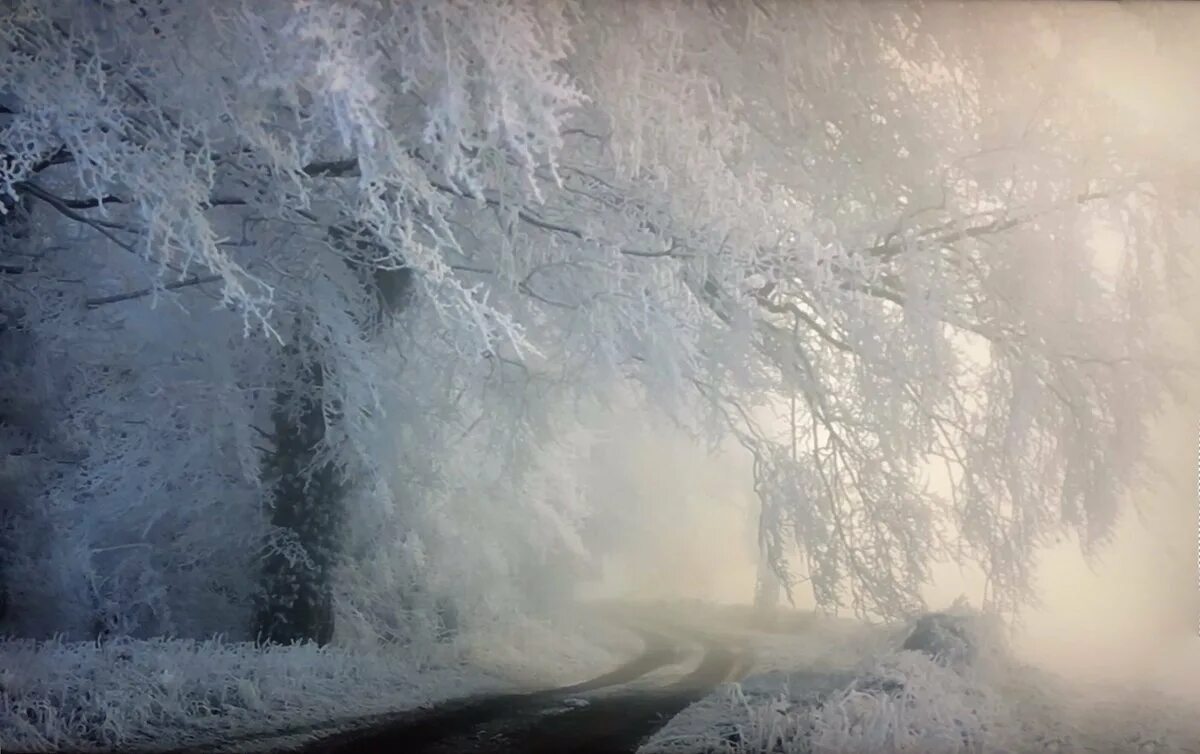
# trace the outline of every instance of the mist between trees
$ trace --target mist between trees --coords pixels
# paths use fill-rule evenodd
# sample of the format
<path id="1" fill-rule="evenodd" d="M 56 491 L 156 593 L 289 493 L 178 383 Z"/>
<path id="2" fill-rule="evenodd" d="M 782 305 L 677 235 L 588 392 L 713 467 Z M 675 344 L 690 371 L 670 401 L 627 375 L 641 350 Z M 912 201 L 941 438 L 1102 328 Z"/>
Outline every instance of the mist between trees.
<path id="1" fill-rule="evenodd" d="M 878 618 L 913 614 L 936 562 L 968 562 L 986 575 L 985 607 L 1008 614 L 1031 595 L 1034 554 L 1066 532 L 1091 551 L 1110 535 L 1130 484 L 1144 476 L 1145 426 L 1183 365 L 1157 342 L 1157 324 L 1184 282 L 1196 200 L 1195 159 L 1137 125 L 1128 104 L 1096 82 L 1097 65 L 1137 25 L 1183 51 L 1186 27 L 1150 8 L 1088 15 L 1071 5 L 819 3 L 87 2 L 15 0 L 0 10 L 0 630 L 31 637 L 169 636 L 426 644 L 476 622 L 565 600 L 590 579 L 643 494 L 605 475 L 604 459 L 623 443 L 611 412 L 660 412 L 683 433 L 745 459 L 754 541 L 730 545 L 760 553 L 759 600 L 797 598 Z"/>

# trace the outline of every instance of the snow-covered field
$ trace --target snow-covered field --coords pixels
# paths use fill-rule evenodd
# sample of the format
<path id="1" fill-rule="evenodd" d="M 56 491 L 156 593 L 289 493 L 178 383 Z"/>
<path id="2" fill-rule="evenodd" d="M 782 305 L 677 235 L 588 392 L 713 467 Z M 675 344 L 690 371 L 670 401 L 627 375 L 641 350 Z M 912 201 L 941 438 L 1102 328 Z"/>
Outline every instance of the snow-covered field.
<path id="1" fill-rule="evenodd" d="M 782 754 L 1023 754 L 1029 752 L 1109 754 L 1200 752 L 1200 725 L 1193 702 L 1151 689 L 1074 684 L 1011 659 L 994 632 L 981 631 L 974 634 L 981 651 L 972 662 L 937 661 L 922 652 L 900 650 L 906 628 L 868 628 L 853 623 L 813 617 L 774 633 L 747 631 L 744 638 L 756 648 L 756 670 L 741 683 L 727 684 L 679 714 L 644 745 L 640 754 L 672 754 L 706 752 Z"/>
<path id="2" fill-rule="evenodd" d="M 365 718 L 429 705 L 452 698 L 493 691 L 571 683 L 604 671 L 641 647 L 636 637 L 614 628 L 563 618 L 498 628 L 487 640 L 470 636 L 425 652 L 418 662 L 411 651 L 367 651 L 315 646 L 267 647 L 217 641 L 151 640 L 115 640 L 107 643 L 11 641 L 0 643 L 0 751 L 117 750 L 201 748 L 207 751 L 265 749 L 305 743 L 317 732 L 326 734 L 357 725 Z"/>

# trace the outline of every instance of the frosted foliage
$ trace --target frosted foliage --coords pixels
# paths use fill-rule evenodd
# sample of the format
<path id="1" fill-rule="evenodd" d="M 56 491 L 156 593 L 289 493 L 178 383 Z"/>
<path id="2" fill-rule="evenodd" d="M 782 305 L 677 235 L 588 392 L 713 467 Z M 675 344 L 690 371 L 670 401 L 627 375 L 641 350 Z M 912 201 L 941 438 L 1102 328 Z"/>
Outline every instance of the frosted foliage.
<path id="1" fill-rule="evenodd" d="M 211 747 L 215 739 L 242 749 L 264 750 L 309 744 L 318 732 L 325 735 L 352 726 L 363 717 L 500 687 L 499 679 L 466 670 L 446 656 L 424 661 L 371 651 L 319 648 L 311 646 L 262 648 L 246 643 L 118 639 L 99 648 L 93 643 L 14 641 L 4 647 L 0 683 L 0 740 L 8 747 L 29 752 L 188 749 Z"/>
<path id="2" fill-rule="evenodd" d="M 1027 56 L 1053 95 L 1043 103 L 993 30 L 1070 29 L 1072 15 L 1012 6 L 825 3 L 282 2 L 203 3 L 18 0 L 0 18 L 0 336 L 22 338 L 0 366 L 30 388 L 3 404 L 30 427 L 0 440 L 21 445 L 21 495 L 0 521 L 11 607 L 2 625 L 23 635 L 246 635 L 262 555 L 299 545 L 270 524 L 265 466 L 275 396 L 314 392 L 325 427 L 310 464 L 350 481 L 333 585 L 338 642 L 409 643 L 565 595 L 594 563 L 585 523 L 599 502 L 582 488 L 595 407 L 618 391 L 655 405 L 714 444 L 732 436 L 752 454 L 761 509 L 760 543 L 789 588 L 810 588 L 822 606 L 891 616 L 920 609 L 920 587 L 937 557 L 976 562 L 988 572 L 990 606 L 1010 610 L 1031 591 L 1029 566 L 1039 545 L 1064 531 L 1101 544 L 1139 467 L 1142 428 L 1174 366 L 1157 355 L 1153 332 L 1190 191 L 1166 166 L 1088 126 L 1117 116 L 1054 57 Z M 1092 244 L 1100 227 L 1128 240 L 1112 254 Z"/>
<path id="3" fill-rule="evenodd" d="M 578 102 L 581 95 L 550 65 L 562 55 L 564 27 L 551 9 L 504 5 L 484 12 L 471 3 L 402 4 L 393 9 L 362 4 L 120 5 L 22 3 L 4 31 L 5 77 L 22 109 L 4 127 L 5 143 L 16 150 L 0 174 L 0 188 L 15 198 L 14 183 L 28 179 L 39 161 L 63 148 L 74 155 L 72 177 L 83 196 L 101 198 L 122 187 L 136 201 L 119 213 L 138 223 L 126 244 L 169 270 L 199 264 L 221 275 L 225 299 L 246 307 L 248 315 L 265 316 L 275 286 L 256 265 L 255 247 L 240 254 L 227 235 L 235 229 L 205 212 L 223 190 L 242 187 L 238 200 L 276 220 L 299 220 L 331 198 L 301 179 L 317 158 L 335 144 L 360 156 L 351 196 L 341 195 L 353 220 L 368 225 L 396 260 L 425 271 L 458 315 L 484 321 L 465 288 L 446 278 L 445 253 L 457 247 L 423 164 L 436 164 L 448 179 L 477 190 L 494 182 L 495 158 L 519 160 L 526 172 L 553 156 L 562 143 L 557 124 L 564 109 Z"/>
<path id="4" fill-rule="evenodd" d="M 611 54 L 594 84 L 610 118 L 618 168 L 642 176 L 669 196 L 670 247 L 686 258 L 691 288 L 731 330 L 752 319 L 747 344 L 768 376 L 736 364 L 707 362 L 726 382 L 702 390 L 737 427 L 756 458 L 767 551 L 780 569 L 790 540 L 803 552 L 798 571 L 822 603 L 884 613 L 916 609 L 932 553 L 978 561 L 989 575 L 988 602 L 1007 611 L 1028 594 L 1030 554 L 1065 527 L 1077 531 L 1089 550 L 1110 531 L 1142 444 L 1143 422 L 1172 366 L 1156 354 L 1151 329 L 1171 217 L 1155 199 L 1182 188 L 1167 166 L 1147 164 L 1137 153 L 1120 153 L 1084 125 L 1107 106 L 1054 82 L 1042 102 L 1034 102 L 1022 68 L 992 45 L 999 27 L 1016 35 L 1047 19 L 1013 11 L 891 5 L 733 6 L 714 12 L 703 4 L 621 10 L 631 34 L 594 43 Z M 1116 265 L 1092 246 L 1096 226 L 1121 227 L 1128 240 Z M 1050 81 L 1067 70 L 1034 54 L 1032 65 Z M 793 410 L 758 392 L 799 396 Z M 680 135 L 697 122 L 705 125 L 699 145 Z M 1018 122 L 1008 129 L 997 114 L 1011 110 Z M 753 414 L 756 403 L 778 417 L 768 421 Z M 1034 104 L 1047 116 L 1030 125 Z"/>

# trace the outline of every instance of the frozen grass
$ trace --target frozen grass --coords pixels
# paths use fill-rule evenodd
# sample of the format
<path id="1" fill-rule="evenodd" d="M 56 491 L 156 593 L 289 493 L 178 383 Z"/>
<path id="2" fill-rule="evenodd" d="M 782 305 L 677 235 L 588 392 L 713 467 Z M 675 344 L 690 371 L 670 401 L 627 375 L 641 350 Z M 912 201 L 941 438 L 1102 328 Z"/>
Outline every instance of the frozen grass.
<path id="1" fill-rule="evenodd" d="M 444 648 L 443 656 L 420 662 L 399 654 L 354 652 L 308 646 L 256 648 L 251 644 L 170 640 L 115 640 L 102 646 L 80 642 L 14 640 L 0 643 L 0 751 L 125 750 L 194 747 L 221 741 L 264 739 L 289 728 L 303 737 L 315 723 L 328 732 L 339 728 L 335 721 L 404 709 L 501 686 L 501 680 L 456 660 L 453 648 Z"/>
<path id="2" fill-rule="evenodd" d="M 753 675 L 738 684 L 729 684 L 685 709 L 652 737 L 641 750 L 647 754 L 692 754 L 703 751 L 772 751 L 764 742 L 778 732 L 787 712 L 794 705 L 812 702 L 850 682 L 864 657 L 876 655 L 896 641 L 897 631 L 868 626 L 856 621 L 819 616 L 810 612 L 781 610 L 768 621 L 751 609 L 694 605 L 677 617 L 719 632 L 727 640 L 750 648 L 753 658 Z M 765 748 L 755 748 L 753 742 L 761 738 Z"/>
<path id="3" fill-rule="evenodd" d="M 419 661 L 412 652 L 305 646 L 259 648 L 250 644 L 209 641 L 119 639 L 106 643 L 14 640 L 0 643 L 0 751 L 117 750 L 203 748 L 207 751 L 269 749 L 301 744 L 315 737 L 360 725 L 366 718 L 429 705 L 455 697 L 517 687 L 538 688 L 568 684 L 605 672 L 639 652 L 642 646 L 636 635 L 588 615 L 564 615 L 545 620 L 524 619 L 482 628 L 447 645 L 437 645 Z"/>
<path id="4" fill-rule="evenodd" d="M 764 634 L 754 644 L 762 649 L 757 673 L 740 684 L 729 684 L 683 711 L 641 748 L 642 754 L 672 754 L 706 752 L 746 754 L 1024 754 L 1039 752 L 1103 754 L 1200 753 L 1200 726 L 1194 705 L 1147 688 L 1082 686 L 1010 660 L 994 630 L 979 622 L 971 630 L 980 652 L 971 662 L 937 660 L 916 651 L 896 651 L 905 633 L 892 629 L 870 629 L 814 618 L 801 630 L 787 637 Z"/>

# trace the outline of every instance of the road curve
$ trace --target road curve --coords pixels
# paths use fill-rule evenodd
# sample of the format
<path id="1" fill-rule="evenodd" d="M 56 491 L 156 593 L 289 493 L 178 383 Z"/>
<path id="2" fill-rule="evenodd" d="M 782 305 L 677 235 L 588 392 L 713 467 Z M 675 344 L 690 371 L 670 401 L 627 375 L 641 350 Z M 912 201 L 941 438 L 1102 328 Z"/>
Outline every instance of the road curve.
<path id="1" fill-rule="evenodd" d="M 406 715 L 365 731 L 343 734 L 310 744 L 301 750 L 305 754 L 349 754 L 361 752 L 402 751 L 411 754 L 553 753 L 610 754 L 635 751 L 639 743 L 668 721 L 674 714 L 744 668 L 744 653 L 707 636 L 699 639 L 705 652 L 696 670 L 670 685 L 646 689 L 621 688 L 679 659 L 680 640 L 664 633 L 641 630 L 646 647 L 640 655 L 611 672 L 582 683 L 547 691 L 494 695 L 443 705 L 433 710 Z"/>

